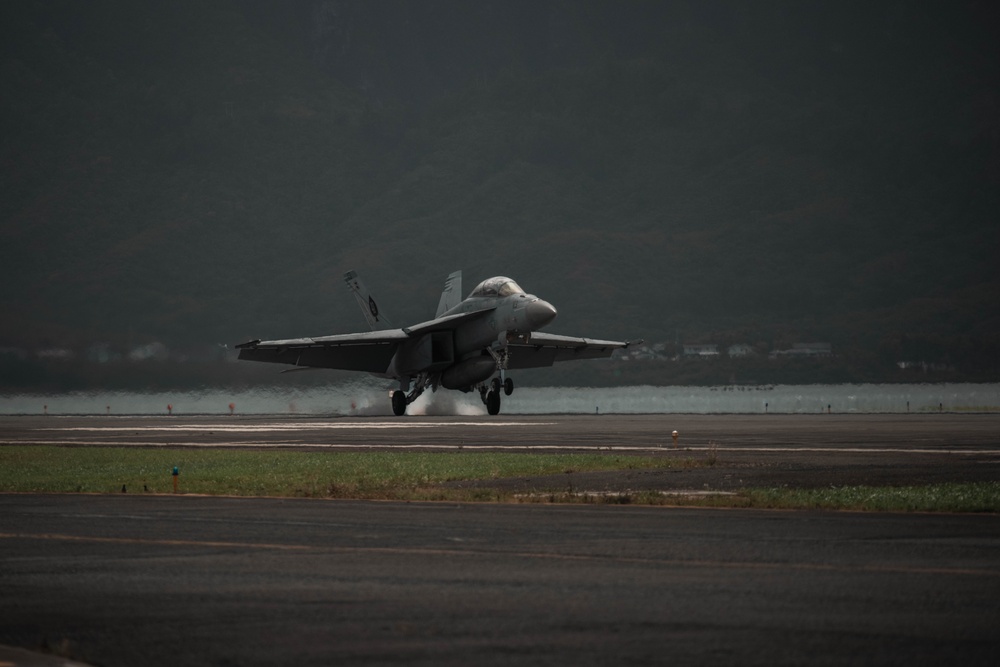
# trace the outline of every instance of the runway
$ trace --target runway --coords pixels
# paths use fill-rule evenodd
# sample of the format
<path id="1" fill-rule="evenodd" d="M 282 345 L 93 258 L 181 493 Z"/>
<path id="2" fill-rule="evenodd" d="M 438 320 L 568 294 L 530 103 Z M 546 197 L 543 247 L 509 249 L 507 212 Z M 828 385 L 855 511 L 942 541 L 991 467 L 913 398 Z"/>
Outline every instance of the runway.
<path id="1" fill-rule="evenodd" d="M 714 457 L 714 466 L 684 470 L 579 474 L 573 480 L 575 488 L 599 491 L 699 489 L 729 491 L 748 486 L 906 485 L 956 481 L 994 481 L 1000 478 L 1000 414 L 943 414 L 723 415 L 572 415 L 469 417 L 339 418 L 290 416 L 116 417 L 0 417 L 0 444 L 39 444 L 65 446 L 272 448 L 318 451 L 399 450 L 413 451 L 604 452 L 686 458 Z M 527 478 L 500 481 L 495 484 L 524 491 L 566 487 L 565 475 L 551 479 Z M 671 434 L 678 431 L 676 447 Z"/>
<path id="2" fill-rule="evenodd" d="M 297 448 L 370 447 L 491 448 L 509 447 L 563 449 L 613 448 L 656 449 L 674 445 L 670 433 L 679 431 L 679 444 L 686 447 L 737 447 L 743 451 L 772 449 L 822 451 L 889 449 L 898 451 L 1000 454 L 1000 414 L 942 414 L 734 415 L 550 415 L 542 416 L 361 418 L 281 416 L 195 416 L 173 417 L 135 416 L 0 416 L 0 442 L 79 445 L 291 447 Z"/>
<path id="3" fill-rule="evenodd" d="M 680 664 L 733 663 L 756 665 L 844 664 L 993 665 L 1000 643 L 996 628 L 1000 606 L 1000 517 L 648 508 L 612 506 L 478 505 L 188 497 L 0 495 L 0 643 L 25 647 L 60 646 L 76 660 L 103 665 L 417 664 L 422 665 Z"/>
<path id="4" fill-rule="evenodd" d="M 0 495 L 0 645 L 60 647 L 74 659 L 100 665 L 557 664 L 662 663 L 992 665 L 1000 645 L 1000 516 L 720 510 L 614 506 L 476 505 L 131 495 Z M 368 450 L 606 452 L 669 457 L 718 457 L 715 465 L 686 469 L 561 475 L 483 482 L 523 490 L 565 488 L 568 480 L 579 490 L 697 489 L 715 491 L 769 485 L 922 484 L 945 481 L 996 481 L 1000 475 L 1000 415 L 911 415 L 711 416 L 699 415 L 358 419 L 283 417 L 0 417 L 0 445 L 43 444 L 72 447 L 251 447 L 332 451 Z"/>

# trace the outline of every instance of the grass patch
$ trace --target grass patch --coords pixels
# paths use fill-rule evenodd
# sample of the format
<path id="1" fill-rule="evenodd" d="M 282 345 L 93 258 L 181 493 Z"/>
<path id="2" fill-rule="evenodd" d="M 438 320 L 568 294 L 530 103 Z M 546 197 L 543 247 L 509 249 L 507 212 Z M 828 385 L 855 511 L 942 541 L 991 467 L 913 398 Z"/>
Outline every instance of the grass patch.
<path id="1" fill-rule="evenodd" d="M 749 506 L 763 508 L 820 509 L 835 509 L 876 511 L 982 512 L 1000 512 L 1000 482 L 981 482 L 977 483 L 949 483 L 919 486 L 894 487 L 851 486 L 811 489 L 769 488 L 744 490 L 738 497 L 745 498 Z"/>
<path id="2" fill-rule="evenodd" d="M 956 483 L 902 487 L 845 486 L 814 489 L 780 488 L 749 488 L 730 495 L 690 495 L 643 491 L 609 494 L 582 494 L 570 489 L 518 495 L 485 485 L 474 488 L 445 487 L 446 482 L 617 470 L 710 467 L 716 462 L 711 454 L 707 460 L 679 459 L 661 456 L 625 456 L 612 453 L 578 454 L 537 454 L 490 452 L 428 453 L 402 452 L 307 452 L 215 449 L 158 449 L 98 447 L 0 446 L 0 492 L 73 492 L 120 493 L 124 485 L 129 493 L 171 493 L 173 466 L 180 467 L 180 493 L 223 495 L 411 500 L 449 500 L 465 502 L 521 502 L 662 505 L 775 509 L 958 512 L 1000 512 L 1000 482 Z"/>
<path id="3" fill-rule="evenodd" d="M 129 493 L 171 493 L 173 466 L 179 467 L 179 491 L 199 494 L 424 500 L 437 499 L 502 500 L 493 489 L 440 489 L 444 482 L 593 471 L 650 468 L 692 467 L 698 463 L 666 457 L 643 457 L 609 454 L 535 454 L 479 452 L 443 453 L 388 452 L 332 453 L 251 450 L 110 448 L 106 447 L 0 446 L 0 492 L 120 492 L 124 485 Z"/>
<path id="4" fill-rule="evenodd" d="M 1000 482 L 952 483 L 923 486 L 897 487 L 850 486 L 819 489 L 775 488 L 751 488 L 728 494 L 714 494 L 710 492 L 694 494 L 648 491 L 602 494 L 582 494 L 569 491 L 527 494 L 518 498 L 519 502 L 547 503 L 622 504 L 735 508 L 814 510 L 854 510 L 858 511 L 1000 513 Z"/>

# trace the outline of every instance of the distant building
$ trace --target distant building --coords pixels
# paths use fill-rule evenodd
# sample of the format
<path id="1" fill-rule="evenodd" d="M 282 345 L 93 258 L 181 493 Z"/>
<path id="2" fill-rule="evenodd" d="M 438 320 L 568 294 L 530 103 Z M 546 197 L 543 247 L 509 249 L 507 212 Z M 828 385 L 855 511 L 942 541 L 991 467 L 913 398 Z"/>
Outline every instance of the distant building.
<path id="1" fill-rule="evenodd" d="M 48 348 L 37 351 L 37 358 L 48 361 L 69 361 L 75 358 L 75 354 L 72 350 L 65 348 Z"/>
<path id="2" fill-rule="evenodd" d="M 944 363 L 931 363 L 923 361 L 901 361 L 896 363 L 900 369 L 907 370 L 919 370 L 925 373 L 932 371 L 955 371 L 955 366 Z"/>
<path id="3" fill-rule="evenodd" d="M 719 356 L 718 345 L 712 344 L 683 344 L 683 354 L 687 357 L 710 357 Z"/>
<path id="4" fill-rule="evenodd" d="M 770 353 L 770 357 L 774 358 L 779 356 L 802 357 L 826 357 L 832 355 L 832 345 L 829 343 L 794 343 L 791 349 L 783 350 L 777 350 Z"/>
<path id="5" fill-rule="evenodd" d="M 631 346 L 626 349 L 617 349 L 612 355 L 612 359 L 627 361 L 666 361 L 670 359 L 666 354 L 666 343 L 659 343 L 657 344 L 643 344 L 635 346 Z"/>
<path id="6" fill-rule="evenodd" d="M 754 354 L 754 350 L 751 345 L 744 343 L 731 345 L 727 350 L 728 357 L 742 357 Z"/>
<path id="7" fill-rule="evenodd" d="M 119 361 L 121 360 L 121 354 L 115 350 L 109 343 L 94 343 L 86 349 L 86 357 L 89 362 L 102 364 Z"/>
<path id="8" fill-rule="evenodd" d="M 128 360 L 133 362 L 153 360 L 158 361 L 166 361 L 169 357 L 169 351 L 163 343 L 157 342 L 153 342 L 148 344 L 139 346 L 132 349 L 128 354 Z"/>

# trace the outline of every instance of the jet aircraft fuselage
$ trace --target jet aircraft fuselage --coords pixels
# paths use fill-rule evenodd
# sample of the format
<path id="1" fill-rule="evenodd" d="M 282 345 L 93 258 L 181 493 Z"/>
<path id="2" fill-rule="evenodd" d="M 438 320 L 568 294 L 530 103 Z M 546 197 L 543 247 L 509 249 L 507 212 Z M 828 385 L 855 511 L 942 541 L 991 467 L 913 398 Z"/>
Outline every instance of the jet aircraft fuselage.
<path id="1" fill-rule="evenodd" d="M 500 276 L 484 280 L 463 300 L 459 300 L 461 271 L 449 276 L 434 319 L 401 329 L 378 328 L 386 321 L 374 299 L 353 270 L 345 278 L 373 331 L 311 338 L 265 341 L 255 340 L 239 345 L 241 359 L 290 364 L 298 366 L 361 370 L 398 381 L 398 389 L 392 393 L 393 412 L 403 415 L 407 406 L 428 387 L 469 391 L 478 389 L 490 415 L 499 413 L 501 388 L 509 396 L 513 390 L 513 381 L 505 375 L 508 369 L 547 366 L 561 360 L 607 357 L 616 349 L 626 347 L 631 343 L 576 338 L 539 332 L 556 317 L 556 310 L 550 303 L 526 292 L 512 279 Z"/>

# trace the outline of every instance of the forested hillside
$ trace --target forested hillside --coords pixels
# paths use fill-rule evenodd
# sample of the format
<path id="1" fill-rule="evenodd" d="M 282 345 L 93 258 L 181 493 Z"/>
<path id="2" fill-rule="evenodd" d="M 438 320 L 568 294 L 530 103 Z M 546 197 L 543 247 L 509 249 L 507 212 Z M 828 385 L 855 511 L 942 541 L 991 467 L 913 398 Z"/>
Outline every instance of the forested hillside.
<path id="1" fill-rule="evenodd" d="M 552 332 L 649 341 L 747 343 L 768 351 L 815 339 L 881 363 L 914 357 L 1000 372 L 1000 150 L 997 10 L 992 3 L 706 2 L 147 2 L 107 0 L 100 2 L 8 2 L 0 6 L 2 70 L 0 170 L 0 347 L 34 350 L 46 345 L 82 349 L 102 341 L 120 349 L 155 341 L 171 348 L 357 330 L 364 325 L 340 279 L 345 270 L 358 269 L 398 325 L 430 317 L 446 274 L 462 268 L 468 289 L 486 276 L 506 274 L 558 306 Z"/>

